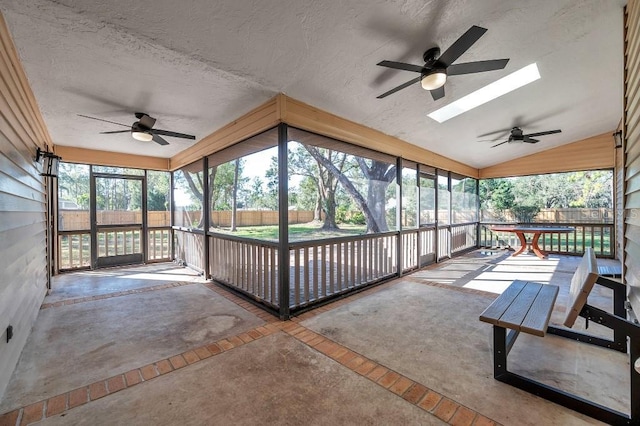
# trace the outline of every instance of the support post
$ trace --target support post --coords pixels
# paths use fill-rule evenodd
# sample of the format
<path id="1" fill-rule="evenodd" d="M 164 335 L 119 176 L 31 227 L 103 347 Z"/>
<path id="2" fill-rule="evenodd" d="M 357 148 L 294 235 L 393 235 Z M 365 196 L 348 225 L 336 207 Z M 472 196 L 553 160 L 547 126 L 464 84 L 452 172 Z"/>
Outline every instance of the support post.
<path id="1" fill-rule="evenodd" d="M 286 320 L 290 318 L 290 310 L 289 306 L 290 294 L 290 279 L 289 274 L 290 266 L 288 240 L 288 152 L 287 148 L 288 142 L 288 137 L 287 126 L 284 122 L 278 125 L 278 185 L 279 191 L 278 195 L 279 203 L 279 237 L 278 260 L 278 268 L 279 274 L 278 278 L 279 292 L 279 315 L 281 320 Z"/>
<path id="2" fill-rule="evenodd" d="M 402 184 L 402 158 L 397 156 L 396 163 L 396 227 L 398 234 L 397 234 L 396 257 L 396 264 L 398 269 L 397 274 L 398 278 L 402 276 L 404 267 L 403 262 L 403 252 L 404 248 L 402 243 L 403 239 L 402 230 L 403 230 L 402 223 L 402 195 L 403 191 Z"/>
<path id="3" fill-rule="evenodd" d="M 420 224 L 421 202 L 421 197 L 420 174 L 420 164 L 417 164 L 416 169 L 415 181 L 416 189 L 416 218 L 415 216 L 417 232 L 416 237 L 416 243 L 417 269 L 421 269 L 421 259 L 422 255 L 421 250 L 421 235 L 420 230 L 421 222 Z"/>
<path id="4" fill-rule="evenodd" d="M 148 256 L 149 256 L 148 249 L 149 244 L 148 231 L 148 214 L 147 195 L 148 193 L 147 188 L 148 172 L 145 168 L 144 173 L 144 178 L 142 181 L 142 230 L 141 241 L 143 257 L 144 262 L 146 263 L 149 261 Z"/>
<path id="5" fill-rule="evenodd" d="M 475 187 L 476 193 L 476 248 L 479 248 L 481 239 L 480 237 L 481 229 L 481 224 L 480 224 L 482 219 L 481 215 L 480 202 L 480 195 L 479 191 L 480 179 L 476 179 L 476 189 Z"/>
<path id="6" fill-rule="evenodd" d="M 208 157 L 203 157 L 203 200 L 202 204 L 203 226 L 203 254 L 204 258 L 203 260 L 204 278 L 208 280 L 211 276 L 209 265 L 209 250 L 208 235 L 210 224 L 210 210 L 211 212 L 210 199 Z"/>
<path id="7" fill-rule="evenodd" d="M 440 244 L 439 237 L 439 201 L 439 194 L 438 177 L 439 169 L 436 168 L 434 171 L 435 175 L 434 176 L 434 214 L 435 236 L 434 234 L 435 263 L 439 263 L 440 259 L 439 253 L 440 249 L 439 244 Z"/>
<path id="8" fill-rule="evenodd" d="M 170 171 L 170 187 L 169 196 L 170 218 L 170 227 L 169 236 L 170 252 L 171 260 L 174 261 L 175 259 L 175 249 L 174 232 L 173 227 L 175 223 L 175 211 L 173 189 L 174 191 L 174 171 Z"/>

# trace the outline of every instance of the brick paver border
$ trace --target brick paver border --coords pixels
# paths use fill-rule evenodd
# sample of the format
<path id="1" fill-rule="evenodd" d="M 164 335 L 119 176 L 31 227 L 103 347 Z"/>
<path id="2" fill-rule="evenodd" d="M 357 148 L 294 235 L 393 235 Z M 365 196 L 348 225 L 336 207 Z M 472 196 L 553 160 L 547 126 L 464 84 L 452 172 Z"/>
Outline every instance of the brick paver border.
<path id="1" fill-rule="evenodd" d="M 10 426 L 27 425 L 51 417 L 109 395 L 151 380 L 187 366 L 275 333 L 280 332 L 280 327 L 274 324 L 267 324 L 249 330 L 240 334 L 222 339 L 146 365 L 90 384 L 31 404 L 0 415 L 0 426 Z"/>
<path id="2" fill-rule="evenodd" d="M 69 300 L 43 305 L 42 309 L 110 298 L 193 284 L 201 284 L 265 321 L 265 325 L 247 331 L 146 365 L 31 404 L 0 415 L 0 426 L 11 426 L 26 425 L 51 417 L 101 398 L 148 381 L 235 348 L 281 331 L 405 400 L 452 425 L 485 426 L 498 426 L 497 422 L 383 365 L 301 325 L 301 321 L 331 310 L 391 287 L 404 280 L 487 296 L 496 296 L 491 293 L 453 287 L 406 277 L 402 277 L 306 312 L 288 321 L 282 321 L 259 307 L 213 283 L 179 282 L 144 288 Z"/>

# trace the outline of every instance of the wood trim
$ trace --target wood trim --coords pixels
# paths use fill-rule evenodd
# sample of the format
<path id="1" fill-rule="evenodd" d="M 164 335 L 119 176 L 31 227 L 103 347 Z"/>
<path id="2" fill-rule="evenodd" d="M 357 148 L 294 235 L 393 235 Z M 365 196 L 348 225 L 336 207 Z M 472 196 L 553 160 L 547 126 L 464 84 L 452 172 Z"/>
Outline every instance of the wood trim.
<path id="1" fill-rule="evenodd" d="M 29 119 L 31 127 L 37 134 L 37 140 L 35 142 L 38 147 L 53 149 L 53 142 L 51 138 L 42 116 L 34 94 L 29 84 L 14 43 L 11 38 L 9 30 L 3 15 L 0 12 L 0 44 L 4 47 L 0 50 L 3 56 L 8 61 L 9 67 L 8 71 L 13 82 L 7 82 L 7 85 L 16 98 L 16 101 L 20 104 L 20 111 L 25 117 Z M 8 75 L 3 78 L 9 78 Z"/>
<path id="2" fill-rule="evenodd" d="M 437 168 L 459 173 L 467 176 L 477 178 L 479 170 L 477 169 L 409 143 L 400 139 L 340 117 L 283 95 L 279 95 L 281 120 L 289 125 L 312 132 L 395 156 L 397 156 Z"/>
<path id="3" fill-rule="evenodd" d="M 55 145 L 55 153 L 63 158 L 61 159 L 66 162 L 119 167 L 125 167 L 164 171 L 169 170 L 169 159 L 155 157 L 135 155 L 123 153 L 87 149 L 60 145 Z"/>
<path id="4" fill-rule="evenodd" d="M 588 138 L 558 147 L 481 169 L 479 174 L 481 179 L 564 172 L 613 168 L 615 164 L 615 150 L 613 131 Z M 570 157 L 571 161 L 567 161 Z"/>
<path id="5" fill-rule="evenodd" d="M 169 160 L 170 169 L 174 170 L 198 160 L 204 157 L 257 134 L 274 127 L 280 123 L 279 102 L 280 94 L 258 107 L 207 136 L 191 147 L 177 154 Z"/>

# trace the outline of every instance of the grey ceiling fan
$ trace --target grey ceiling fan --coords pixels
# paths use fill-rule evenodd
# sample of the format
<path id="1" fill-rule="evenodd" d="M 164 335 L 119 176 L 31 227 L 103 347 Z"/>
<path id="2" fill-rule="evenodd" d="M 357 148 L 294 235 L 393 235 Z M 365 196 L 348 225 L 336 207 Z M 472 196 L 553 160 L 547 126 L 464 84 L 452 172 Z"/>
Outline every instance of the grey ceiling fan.
<path id="1" fill-rule="evenodd" d="M 170 143 L 160 136 L 167 136 L 195 140 L 195 136 L 187 134 L 153 128 L 156 121 L 156 119 L 143 112 L 136 112 L 135 116 L 138 120 L 131 125 L 127 125 L 103 119 L 80 114 L 77 115 L 84 118 L 86 118 L 110 123 L 129 128 L 126 130 L 122 130 L 99 132 L 102 134 L 113 134 L 130 132 L 134 139 L 147 142 L 152 140 L 160 145 L 167 145 Z"/>
<path id="2" fill-rule="evenodd" d="M 547 135 L 559 133 L 562 131 L 559 129 L 533 133 L 528 134 L 524 134 L 522 129 L 519 127 L 513 127 L 510 132 L 508 139 L 504 141 L 492 146 L 492 148 L 499 146 L 506 143 L 516 142 L 520 142 L 534 144 L 539 142 L 539 140 L 534 138 Z"/>
<path id="3" fill-rule="evenodd" d="M 420 75 L 378 96 L 378 99 L 384 98 L 415 83 L 420 82 L 423 88 L 430 91 L 433 99 L 437 100 L 445 96 L 444 84 L 449 76 L 477 73 L 503 69 L 510 59 L 489 60 L 452 64 L 465 52 L 488 30 L 474 25 L 460 37 L 441 55 L 439 47 L 432 47 L 423 53 L 424 66 L 384 60 L 376 65 L 395 69 L 419 73 Z"/>

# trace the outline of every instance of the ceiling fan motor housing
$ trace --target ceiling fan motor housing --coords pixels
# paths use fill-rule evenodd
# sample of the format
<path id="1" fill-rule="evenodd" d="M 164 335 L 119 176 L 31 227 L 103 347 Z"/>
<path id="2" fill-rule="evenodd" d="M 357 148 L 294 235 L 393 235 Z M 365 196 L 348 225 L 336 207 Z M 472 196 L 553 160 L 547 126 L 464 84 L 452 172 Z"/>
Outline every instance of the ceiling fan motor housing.
<path id="1" fill-rule="evenodd" d="M 433 47 L 424 52 L 423 57 L 424 62 L 425 60 L 425 68 L 431 68 L 435 66 L 439 57 L 441 52 L 439 47 Z"/>

